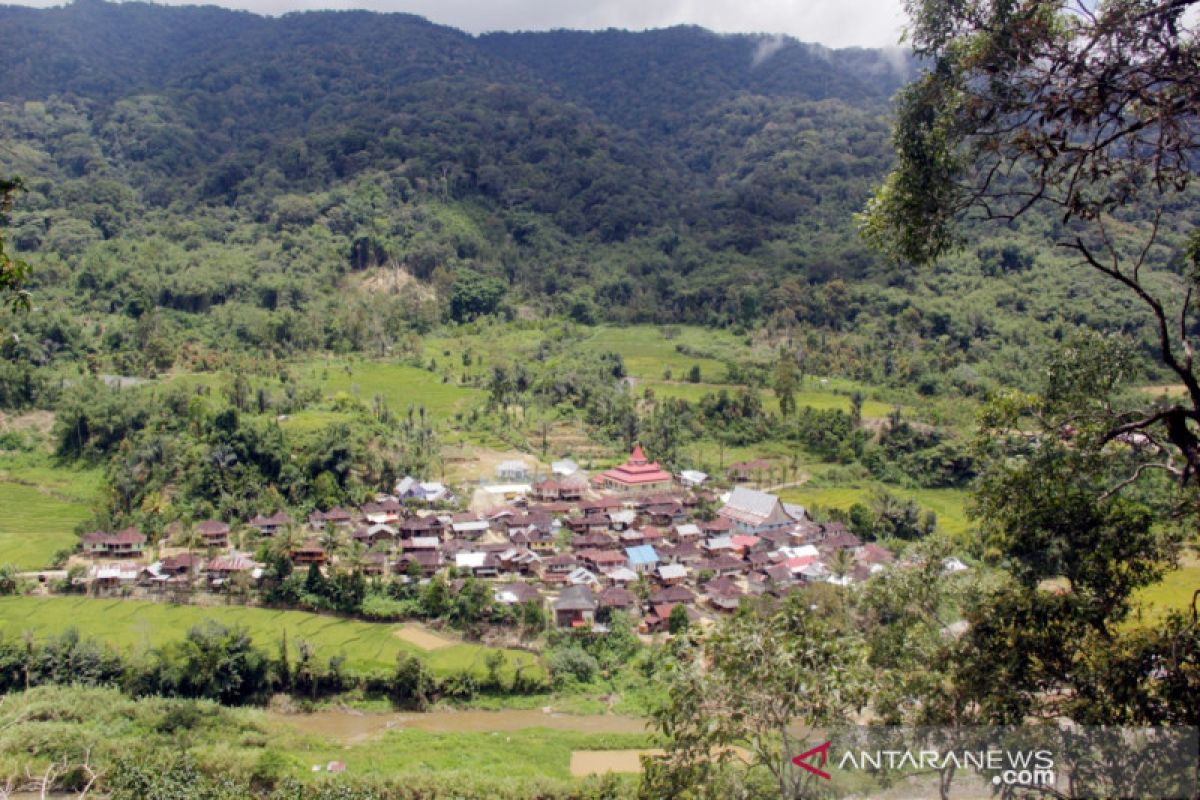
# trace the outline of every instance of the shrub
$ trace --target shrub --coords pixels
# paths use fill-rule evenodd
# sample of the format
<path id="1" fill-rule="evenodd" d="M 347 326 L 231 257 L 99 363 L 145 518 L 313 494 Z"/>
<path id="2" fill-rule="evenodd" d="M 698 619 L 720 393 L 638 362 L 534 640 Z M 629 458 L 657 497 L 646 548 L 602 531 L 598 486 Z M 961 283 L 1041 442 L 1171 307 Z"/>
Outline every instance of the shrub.
<path id="1" fill-rule="evenodd" d="M 577 646 L 570 646 L 552 652 L 548 659 L 548 667 L 555 686 L 559 687 L 572 681 L 583 683 L 587 683 L 591 681 L 599 670 L 599 665 L 596 659 Z"/>

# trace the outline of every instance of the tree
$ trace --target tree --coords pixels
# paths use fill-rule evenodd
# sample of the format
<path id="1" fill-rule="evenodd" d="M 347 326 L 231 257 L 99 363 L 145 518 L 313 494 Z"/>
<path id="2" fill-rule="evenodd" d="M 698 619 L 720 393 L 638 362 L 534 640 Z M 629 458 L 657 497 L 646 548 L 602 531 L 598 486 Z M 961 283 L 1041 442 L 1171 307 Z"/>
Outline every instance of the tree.
<path id="1" fill-rule="evenodd" d="M 572 642 L 566 646 L 555 649 L 549 655 L 547 659 L 547 666 L 554 684 L 559 687 L 574 682 L 585 684 L 591 682 L 596 675 L 600 668 L 599 661 L 577 644 Z"/>
<path id="2" fill-rule="evenodd" d="M 1157 725 L 1195 714 L 1178 705 L 1178 696 L 1163 697 L 1158 681 L 1147 676 L 1147 663 L 1165 680 L 1200 690 L 1195 670 L 1183 665 L 1200 657 L 1197 638 L 1178 616 L 1156 624 L 1132 624 L 1136 592 L 1160 579 L 1173 562 L 1179 538 L 1195 524 L 1193 515 L 1172 520 L 1169 498 L 1175 493 L 1161 474 L 1149 476 L 1120 492 L 1113 490 L 1114 476 L 1128 471 L 1138 455 L 1129 448 L 1115 452 L 1097 448 L 1089 435 L 1043 438 L 1036 447 L 1028 447 L 1020 421 L 1046 417 L 1059 387 L 1071 383 L 1060 372 L 1105 371 L 1103 352 L 1091 351 L 1053 360 L 1044 391 L 1021 402 L 998 403 L 987 410 L 981 439 L 993 458 L 978 482 L 975 504 L 988 555 L 1006 567 L 1008 579 L 968 607 L 969 630 L 963 641 L 955 681 L 990 723 L 1015 724 L 1029 717 L 1067 717 L 1080 723 Z M 1048 578 L 1060 583 L 1055 591 L 1045 589 Z M 1073 398 L 1069 405 L 1084 404 L 1083 398 Z"/>
<path id="3" fill-rule="evenodd" d="M 497 279 L 463 269 L 458 275 L 451 289 L 450 302 L 450 317 L 456 321 L 461 322 L 492 313 L 498 308 L 508 288 Z"/>
<path id="4" fill-rule="evenodd" d="M 677 604 L 672 608 L 668 618 L 668 630 L 671 635 L 680 635 L 684 634 L 688 631 L 690 623 L 688 616 L 686 607 L 682 604 Z"/>
<path id="5" fill-rule="evenodd" d="M 402 652 L 398 656 L 397 665 L 390 688 L 390 696 L 395 707 L 419 711 L 425 711 L 432 701 L 435 688 L 435 683 L 424 663 L 416 657 Z"/>
<path id="6" fill-rule="evenodd" d="M 931 262 L 963 242 L 959 227 L 964 218 L 1012 222 L 1035 212 L 1056 214 L 1058 246 L 1109 280 L 1149 315 L 1156 346 L 1155 358 L 1186 388 L 1181 398 L 1116 406 L 1097 405 L 1079 410 L 1103 425 L 1101 444 L 1134 434 L 1150 438 L 1155 457 L 1132 465 L 1135 478 L 1150 469 L 1165 470 L 1187 484 L 1200 468 L 1200 381 L 1192 358 L 1197 319 L 1192 297 L 1200 284 L 1200 231 L 1193 230 L 1185 245 L 1178 211 L 1194 202 L 1193 178 L 1200 163 L 1200 52 L 1196 30 L 1183 19 L 1197 0 L 1112 0 L 1099 4 L 1077 0 L 1032 0 L 1016 5 L 1006 0 L 912 0 L 907 4 L 914 52 L 929 65 L 923 75 L 900 93 L 893 139 L 897 163 L 861 217 L 866 238 L 893 256 L 920 264 Z M 1185 269 L 1162 269 L 1173 256 Z"/>
<path id="7" fill-rule="evenodd" d="M 247 631 L 241 628 L 229 628 L 210 621 L 207 625 L 191 627 L 183 640 L 166 645 L 155 652 L 158 689 L 161 693 L 216 700 L 225 704 L 249 703 L 263 698 L 270 689 L 269 659 L 253 645 Z"/>
<path id="8" fill-rule="evenodd" d="M 493 603 L 493 595 L 487 584 L 472 577 L 467 577 L 458 591 L 450 598 L 448 613 L 450 623 L 456 627 L 470 630 L 487 616 Z"/>
<path id="9" fill-rule="evenodd" d="M 30 304 L 29 296 L 24 286 L 29 274 L 29 267 L 27 263 L 9 256 L 7 252 L 7 239 L 0 229 L 0 305 L 8 304 L 13 310 L 28 309 Z M 16 194 L 23 186 L 19 178 L 0 178 L 0 222 L 4 222 L 14 203 Z"/>
<path id="10" fill-rule="evenodd" d="M 275 664 L 275 672 L 277 685 L 283 690 L 286 691 L 291 688 L 292 680 L 292 673 L 290 663 L 290 657 L 287 633 L 286 627 L 281 634 L 279 649 L 279 656 Z"/>
<path id="11" fill-rule="evenodd" d="M 866 637 L 868 663 L 877 673 L 871 707 L 885 724 L 927 726 L 963 724 L 973 719 L 965 691 L 952 680 L 958 653 L 958 641 L 948 632 L 969 599 L 967 589 L 976 582 L 962 574 L 946 574 L 942 561 L 953 553 L 951 540 L 934 536 L 913 547 L 908 554 L 909 567 L 887 570 L 871 578 L 854 597 L 855 614 Z"/>
<path id="12" fill-rule="evenodd" d="M 841 582 L 852 572 L 854 566 L 854 559 L 849 550 L 843 548 L 836 551 L 830 559 L 828 565 L 830 573 Z"/>
<path id="13" fill-rule="evenodd" d="M 786 417 L 792 415 L 796 411 L 795 392 L 799 386 L 800 378 L 795 357 L 787 352 L 782 352 L 776 366 L 774 378 L 774 389 L 778 400 L 781 415 Z"/>
<path id="14" fill-rule="evenodd" d="M 532 600 L 522 603 L 519 607 L 519 615 L 523 636 L 535 636 L 545 629 L 547 622 L 547 617 L 543 602 L 539 600 Z"/>
<path id="15" fill-rule="evenodd" d="M 648 760 L 640 796 L 722 797 L 713 778 L 731 769 L 744 777 L 761 770 L 770 775 L 776 797 L 801 798 L 808 789 L 804 772 L 793 765 L 790 759 L 801 752 L 797 729 L 813 725 L 829 726 L 844 721 L 865 702 L 867 683 L 862 642 L 854 630 L 844 630 L 809 608 L 803 598 L 793 594 L 776 606 L 744 606 L 737 614 L 701 638 L 680 637 L 673 659 L 661 672 L 663 703 L 651 715 L 666 740 L 664 757 Z M 750 764 L 745 764 L 730 748 L 737 746 L 749 750 Z"/>
<path id="16" fill-rule="evenodd" d="M 421 599 L 422 607 L 426 616 L 435 619 L 443 616 L 451 609 L 451 599 L 449 587 L 445 579 L 441 574 L 436 574 L 428 583 L 422 593 Z"/>
<path id="17" fill-rule="evenodd" d="M 328 584 L 320 566 L 314 562 L 309 564 L 304 584 L 304 589 L 307 594 L 319 598 L 325 597 L 328 592 Z"/>

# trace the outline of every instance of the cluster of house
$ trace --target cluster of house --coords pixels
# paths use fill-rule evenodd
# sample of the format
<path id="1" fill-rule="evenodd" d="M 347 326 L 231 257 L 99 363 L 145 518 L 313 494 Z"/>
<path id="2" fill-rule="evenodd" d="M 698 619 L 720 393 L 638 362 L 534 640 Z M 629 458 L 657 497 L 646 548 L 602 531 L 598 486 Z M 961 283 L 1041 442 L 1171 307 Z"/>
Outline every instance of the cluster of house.
<path id="1" fill-rule="evenodd" d="M 436 512 L 410 500 L 450 497 L 445 486 L 403 479 L 393 493 L 354 510 L 335 508 L 310 514 L 305 526 L 310 535 L 293 546 L 291 557 L 296 566 L 323 565 L 338 557 L 320 543 L 331 538 L 360 542 L 359 567 L 369 575 L 426 579 L 443 570 L 494 582 L 495 599 L 501 604 L 548 603 L 558 627 L 601 625 L 613 610 L 630 614 L 646 632 L 663 631 L 675 606 L 682 605 L 692 620 L 735 610 L 746 596 L 781 595 L 815 581 L 843 584 L 864 580 L 894 562 L 888 549 L 864 542 L 839 523 L 815 523 L 801 506 L 785 503 L 772 494 L 740 486 L 719 498 L 723 505 L 711 519 L 700 519 L 701 495 L 646 458 L 639 446 L 624 464 L 588 479 L 577 469 L 564 469 L 532 484 L 522 496 L 481 513 Z M 180 553 L 142 568 L 105 565 L 94 576 L 104 586 L 129 581 L 165 586 L 189 584 L 201 577 L 217 588 L 241 572 L 256 580 L 263 566 L 235 551 L 208 558 Z M 146 538 L 132 529 L 115 534 L 90 534 L 84 539 L 87 553 L 121 559 L 140 554 Z M 207 551 L 228 550 L 230 526 L 206 520 L 193 528 Z M 249 519 L 247 525 L 270 537 L 296 522 L 284 512 Z"/>

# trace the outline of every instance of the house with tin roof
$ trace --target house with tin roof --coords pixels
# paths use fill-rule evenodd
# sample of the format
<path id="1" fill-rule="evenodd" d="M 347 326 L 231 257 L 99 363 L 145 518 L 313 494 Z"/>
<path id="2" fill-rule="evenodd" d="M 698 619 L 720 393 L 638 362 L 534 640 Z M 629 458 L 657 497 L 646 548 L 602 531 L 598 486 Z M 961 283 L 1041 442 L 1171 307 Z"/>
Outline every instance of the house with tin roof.
<path id="1" fill-rule="evenodd" d="M 738 486 L 732 491 L 726 504 L 718 512 L 718 516 L 729 521 L 735 533 L 759 535 L 766 532 L 785 529 L 796 525 L 800 520 L 788 512 L 777 496 L 756 490 Z"/>

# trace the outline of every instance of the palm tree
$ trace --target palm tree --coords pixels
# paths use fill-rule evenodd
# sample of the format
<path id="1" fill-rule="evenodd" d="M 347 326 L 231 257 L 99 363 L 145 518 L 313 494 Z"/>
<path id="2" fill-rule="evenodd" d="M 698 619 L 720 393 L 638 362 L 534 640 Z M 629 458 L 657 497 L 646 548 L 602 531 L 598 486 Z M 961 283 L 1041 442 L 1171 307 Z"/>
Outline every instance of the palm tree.
<path id="1" fill-rule="evenodd" d="M 829 560 L 827 565 L 830 571 L 840 582 L 853 570 L 854 564 L 854 560 L 849 550 L 843 548 L 837 550 Z"/>
<path id="2" fill-rule="evenodd" d="M 360 571 L 364 563 L 366 549 L 362 543 L 356 540 L 352 540 L 346 549 L 346 566 L 353 572 Z"/>
<path id="3" fill-rule="evenodd" d="M 838 588 L 836 592 L 841 613 L 844 615 L 848 612 L 847 593 L 843 582 L 846 576 L 853 570 L 854 560 L 848 549 L 841 548 L 836 551 L 827 562 L 827 568 L 838 580 Z"/>
<path id="4" fill-rule="evenodd" d="M 272 549 L 277 555 L 288 556 L 294 551 L 300 541 L 300 536 L 298 531 L 293 524 L 288 524 L 276 533 L 272 545 Z"/>
<path id="5" fill-rule="evenodd" d="M 327 554 L 332 555 L 338 548 L 340 544 L 340 538 L 336 526 L 330 525 L 326 525 L 319 538 L 319 542 L 325 550 Z"/>

